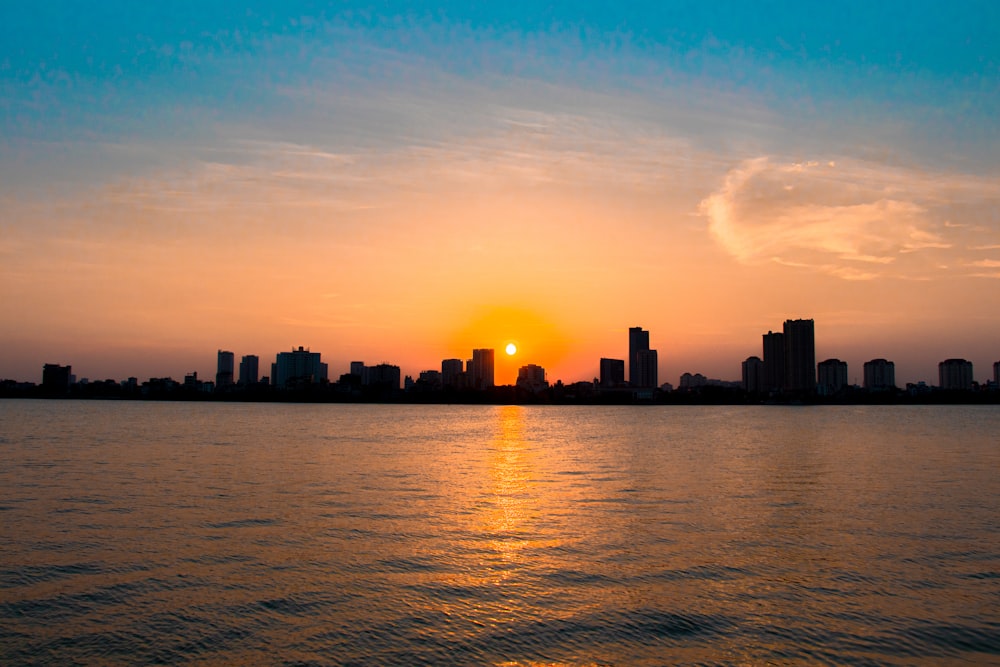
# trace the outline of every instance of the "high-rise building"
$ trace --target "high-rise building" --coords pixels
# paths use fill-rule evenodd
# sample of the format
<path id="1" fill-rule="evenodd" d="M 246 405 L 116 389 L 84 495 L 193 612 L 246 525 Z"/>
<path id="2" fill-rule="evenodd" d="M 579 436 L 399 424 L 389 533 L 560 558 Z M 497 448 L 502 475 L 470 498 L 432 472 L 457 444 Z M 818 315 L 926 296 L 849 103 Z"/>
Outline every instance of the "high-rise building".
<path id="1" fill-rule="evenodd" d="M 461 359 L 444 359 L 441 365 L 441 379 L 443 387 L 457 388 L 461 386 L 461 380 L 464 370 L 464 365 Z"/>
<path id="2" fill-rule="evenodd" d="M 239 384 L 244 387 L 257 384 L 259 380 L 259 357 L 256 355 L 244 355 L 241 360 L 239 368 Z"/>
<path id="3" fill-rule="evenodd" d="M 534 364 L 529 364 L 519 369 L 516 386 L 534 392 L 538 392 L 546 388 L 548 385 L 545 379 L 545 369 Z"/>
<path id="4" fill-rule="evenodd" d="M 786 320 L 784 324 L 785 358 L 785 376 L 784 391 L 795 394 L 812 394 L 816 389 L 816 371 L 814 323 L 812 319 L 801 319 L 797 320 Z"/>
<path id="5" fill-rule="evenodd" d="M 763 391 L 764 385 L 764 363 L 758 356 L 751 356 L 742 362 L 742 386 L 744 390 L 749 393 L 759 393 Z"/>
<path id="6" fill-rule="evenodd" d="M 1000 389 L 1000 361 L 998 361 L 993 364 L 994 376 L 994 385 Z"/>
<path id="7" fill-rule="evenodd" d="M 973 367 L 972 363 L 964 359 L 948 359 L 939 363 L 939 388 L 946 390 L 971 390 L 973 385 Z"/>
<path id="8" fill-rule="evenodd" d="M 819 363 L 817 367 L 818 373 L 818 377 L 817 390 L 820 395 L 827 396 L 832 396 L 845 389 L 848 385 L 848 367 L 847 363 L 838 359 L 828 359 Z"/>
<path id="9" fill-rule="evenodd" d="M 321 362 L 321 353 L 313 353 L 299 345 L 297 350 L 278 353 L 276 361 L 272 366 L 272 382 L 277 388 L 284 389 L 309 384 L 319 384 L 328 380 L 327 370 L 327 364 Z"/>
<path id="10" fill-rule="evenodd" d="M 763 367 L 762 388 L 763 392 L 781 392 L 785 385 L 785 348 L 784 333 L 769 332 L 763 335 Z"/>
<path id="11" fill-rule="evenodd" d="M 629 330 L 629 366 L 628 370 L 629 374 L 629 383 L 634 386 L 648 386 L 639 383 L 639 354 L 643 352 L 649 351 L 649 332 L 644 330 L 640 327 L 631 327 Z"/>
<path id="12" fill-rule="evenodd" d="M 650 350 L 648 349 L 639 351 L 635 359 L 636 366 L 633 372 L 635 380 L 632 383 L 634 387 L 647 389 L 658 387 L 658 355 L 657 350 Z"/>
<path id="13" fill-rule="evenodd" d="M 216 387 L 220 389 L 226 387 L 232 386 L 234 382 L 234 353 L 230 351 L 218 350 L 217 362 Z"/>
<path id="14" fill-rule="evenodd" d="M 494 388 L 494 349 L 474 349 L 469 371 L 470 378 L 473 388 L 479 390 L 484 390 Z"/>
<path id="15" fill-rule="evenodd" d="M 895 389 L 895 382 L 894 363 L 885 359 L 879 358 L 864 363 L 864 388 L 868 391 L 885 391 Z"/>
<path id="16" fill-rule="evenodd" d="M 625 364 L 624 360 L 605 358 L 600 358 L 600 384 L 602 388 L 612 388 L 624 386 L 625 382 Z"/>

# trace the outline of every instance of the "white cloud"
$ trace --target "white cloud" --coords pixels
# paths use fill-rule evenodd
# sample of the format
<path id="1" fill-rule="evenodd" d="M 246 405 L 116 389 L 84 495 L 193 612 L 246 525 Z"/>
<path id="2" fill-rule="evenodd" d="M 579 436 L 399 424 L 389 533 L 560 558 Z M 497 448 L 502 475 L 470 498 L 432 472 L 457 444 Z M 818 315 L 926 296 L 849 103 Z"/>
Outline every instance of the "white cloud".
<path id="1" fill-rule="evenodd" d="M 702 201 L 699 210 L 707 219 L 710 234 L 727 252 L 744 264 L 773 262 L 822 272 L 849 280 L 869 280 L 885 276 L 916 278 L 930 268 L 927 252 L 943 253 L 952 260 L 969 235 L 1000 234 L 996 225 L 972 224 L 990 219 L 990 212 L 1000 201 L 1000 180 L 949 174 L 928 174 L 849 159 L 781 163 L 766 156 L 744 161 L 727 174 L 721 187 Z M 976 219 L 956 224 L 946 214 L 960 203 L 962 212 Z"/>

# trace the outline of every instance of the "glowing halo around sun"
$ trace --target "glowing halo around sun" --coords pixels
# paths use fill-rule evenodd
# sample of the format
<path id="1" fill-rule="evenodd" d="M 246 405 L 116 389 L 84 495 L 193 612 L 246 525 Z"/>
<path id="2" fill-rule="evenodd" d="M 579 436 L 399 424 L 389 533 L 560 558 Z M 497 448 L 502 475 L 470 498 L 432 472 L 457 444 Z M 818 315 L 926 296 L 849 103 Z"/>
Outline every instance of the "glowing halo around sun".
<path id="1" fill-rule="evenodd" d="M 513 343 L 508 343 L 505 348 L 506 355 L 513 356 L 517 351 L 517 346 Z"/>

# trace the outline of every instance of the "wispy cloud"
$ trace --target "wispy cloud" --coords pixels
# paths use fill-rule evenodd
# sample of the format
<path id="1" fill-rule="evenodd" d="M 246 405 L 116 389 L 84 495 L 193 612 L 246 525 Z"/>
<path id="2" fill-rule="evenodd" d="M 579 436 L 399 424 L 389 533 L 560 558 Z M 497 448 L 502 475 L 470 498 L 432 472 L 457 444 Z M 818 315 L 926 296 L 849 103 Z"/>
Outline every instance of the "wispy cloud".
<path id="1" fill-rule="evenodd" d="M 700 212 L 707 218 L 710 235 L 737 260 L 746 264 L 772 262 L 809 269 L 850 280 L 870 280 L 885 276 L 917 278 L 935 264 L 922 256 L 936 251 L 956 261 L 970 234 L 995 238 L 1000 236 L 998 225 L 972 224 L 990 220 L 989 211 L 1000 202 L 1000 180 L 957 174 L 933 174 L 887 167 L 854 159 L 790 162 L 761 157 L 742 162 L 726 175 L 721 187 L 700 202 Z M 963 213 L 975 218 L 968 223 L 951 221 L 947 216 L 956 206 L 959 201 Z"/>

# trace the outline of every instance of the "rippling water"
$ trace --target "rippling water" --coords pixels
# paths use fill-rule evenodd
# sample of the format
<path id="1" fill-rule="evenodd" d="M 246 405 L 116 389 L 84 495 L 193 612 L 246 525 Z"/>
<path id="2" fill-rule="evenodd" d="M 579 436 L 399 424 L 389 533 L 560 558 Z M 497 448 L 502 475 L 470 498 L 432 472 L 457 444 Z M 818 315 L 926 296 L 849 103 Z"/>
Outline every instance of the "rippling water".
<path id="1" fill-rule="evenodd" d="M 0 664 L 162 664 L 166 663 L 587 665 L 594 664 L 1000 664 L 1000 411 L 995 407 L 537 407 L 320 405 L 0 401 Z"/>

